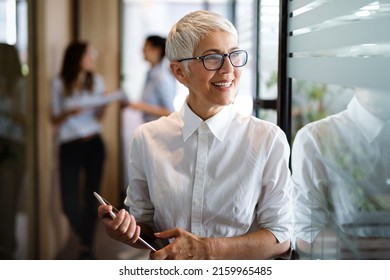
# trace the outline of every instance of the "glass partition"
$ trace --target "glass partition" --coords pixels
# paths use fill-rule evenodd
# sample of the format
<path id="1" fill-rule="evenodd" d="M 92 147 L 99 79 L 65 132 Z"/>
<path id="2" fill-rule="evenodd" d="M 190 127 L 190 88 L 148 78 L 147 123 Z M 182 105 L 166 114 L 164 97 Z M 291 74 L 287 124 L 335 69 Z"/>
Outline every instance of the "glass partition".
<path id="1" fill-rule="evenodd" d="M 288 1 L 288 31 L 287 46 L 288 50 L 287 67 L 287 75 L 291 84 L 292 106 L 292 155 L 291 162 L 294 187 L 295 245 L 301 259 L 390 259 L 390 111 L 390 80 L 387 73 L 390 68 L 390 38 L 386 27 L 390 24 L 390 1 L 357 0 L 353 1 L 342 0 L 338 1 L 298 1 Z"/>
<path id="2" fill-rule="evenodd" d="M 31 124 L 32 115 L 31 108 L 31 99 L 29 94 L 32 90 L 28 88 L 29 78 L 28 55 L 28 35 L 27 31 L 28 9 L 27 1 L 1 0 L 0 5 L 0 203 L 1 207 L 0 216 L 2 223 L 0 234 L 0 259 L 26 259 L 30 257 L 29 245 L 32 235 L 32 224 L 30 207 L 32 198 L 31 193 L 32 181 L 30 170 L 31 151 L 30 147 L 32 137 Z"/>

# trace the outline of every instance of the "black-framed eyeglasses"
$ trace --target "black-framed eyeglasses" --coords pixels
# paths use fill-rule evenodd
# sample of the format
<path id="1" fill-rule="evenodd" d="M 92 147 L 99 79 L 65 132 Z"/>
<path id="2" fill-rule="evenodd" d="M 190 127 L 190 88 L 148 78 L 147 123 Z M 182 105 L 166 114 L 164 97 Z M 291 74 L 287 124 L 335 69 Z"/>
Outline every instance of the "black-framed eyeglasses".
<path id="1" fill-rule="evenodd" d="M 202 60 L 203 65 L 207 70 L 212 71 L 218 70 L 223 66 L 225 59 L 223 58 L 228 57 L 232 66 L 237 67 L 242 67 L 247 64 L 248 57 L 248 53 L 244 50 L 236 50 L 229 53 L 223 54 L 210 54 L 202 56 L 189 58 L 179 59 L 178 62 L 180 62 L 190 60 Z"/>

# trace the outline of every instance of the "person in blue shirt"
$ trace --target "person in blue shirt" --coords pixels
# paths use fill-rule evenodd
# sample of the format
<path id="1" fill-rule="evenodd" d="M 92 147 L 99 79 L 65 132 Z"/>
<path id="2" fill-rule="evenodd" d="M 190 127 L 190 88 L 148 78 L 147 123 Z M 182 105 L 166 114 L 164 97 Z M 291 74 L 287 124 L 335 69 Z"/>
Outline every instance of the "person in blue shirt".
<path id="1" fill-rule="evenodd" d="M 165 47 L 166 39 L 156 35 L 151 35 L 146 38 L 143 50 L 145 60 L 150 63 L 150 70 L 148 71 L 142 95 L 141 102 L 130 102 L 129 107 L 143 112 L 143 121 L 148 122 L 157 119 L 162 116 L 166 116 L 174 111 L 173 101 L 176 94 L 176 81 L 169 68 L 169 62 L 165 57 Z"/>
<path id="2" fill-rule="evenodd" d="M 98 100 L 106 94 L 106 89 L 103 77 L 94 71 L 94 67 L 97 56 L 97 51 L 89 42 L 75 41 L 70 44 L 65 51 L 60 74 L 54 77 L 52 84 L 52 111 L 51 120 L 55 129 L 59 146 L 59 162 L 61 195 L 63 211 L 81 242 L 79 259 L 94 259 L 93 247 L 94 241 L 94 233 L 96 222 L 96 200 L 91 194 L 100 190 L 106 152 L 105 146 L 102 136 L 103 129 L 101 122 L 104 115 L 105 106 L 92 107 L 93 100 Z"/>

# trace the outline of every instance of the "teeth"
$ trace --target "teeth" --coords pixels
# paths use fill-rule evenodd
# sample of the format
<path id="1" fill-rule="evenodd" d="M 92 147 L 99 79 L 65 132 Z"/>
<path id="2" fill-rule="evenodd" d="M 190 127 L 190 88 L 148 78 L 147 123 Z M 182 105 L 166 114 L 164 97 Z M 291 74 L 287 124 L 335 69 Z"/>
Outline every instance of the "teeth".
<path id="1" fill-rule="evenodd" d="M 232 82 L 219 82 L 217 83 L 212 83 L 216 86 L 223 87 L 229 87 L 230 86 Z"/>

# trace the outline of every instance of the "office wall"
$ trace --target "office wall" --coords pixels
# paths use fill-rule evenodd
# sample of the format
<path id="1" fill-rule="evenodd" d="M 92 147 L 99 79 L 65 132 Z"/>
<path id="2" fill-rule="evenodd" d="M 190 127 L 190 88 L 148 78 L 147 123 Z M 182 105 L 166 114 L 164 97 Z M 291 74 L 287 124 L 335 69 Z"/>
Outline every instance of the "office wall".
<path id="1" fill-rule="evenodd" d="M 290 85 L 291 101 L 292 147 L 291 159 L 294 201 L 296 248 L 301 259 L 390 259 L 390 254 L 390 156 L 389 150 L 390 136 L 390 115 L 388 109 L 390 105 L 390 83 L 388 72 L 390 65 L 390 41 L 387 27 L 390 23 L 389 0 L 372 1 L 368 0 L 306 1 L 284 1 L 288 8 L 286 15 L 287 25 L 287 77 L 286 84 Z"/>
<path id="2" fill-rule="evenodd" d="M 99 56 L 97 60 L 96 70 L 103 75 L 106 83 L 107 90 L 110 92 L 116 91 L 119 86 L 119 32 L 120 28 L 119 11 L 119 5 L 120 1 L 92 0 L 81 0 L 79 3 L 79 13 L 78 17 L 79 27 L 78 31 L 80 39 L 84 39 L 89 41 L 96 47 L 99 52 Z M 103 123 L 103 136 L 106 146 L 107 155 L 102 185 L 102 193 L 110 202 L 116 205 L 120 205 L 119 196 L 119 191 L 122 187 L 119 180 L 121 171 L 120 160 L 119 129 L 119 104 L 115 103 L 108 106 Z"/>
<path id="3" fill-rule="evenodd" d="M 69 228 L 60 208 L 58 189 L 56 178 L 55 146 L 53 144 L 53 131 L 49 120 L 50 112 L 50 85 L 52 77 L 58 72 L 62 57 L 62 53 L 71 38 L 71 10 L 70 1 L 66 0 L 37 0 L 34 7 L 36 12 L 34 20 L 36 25 L 35 30 L 36 38 L 30 38 L 30 42 L 35 45 L 36 51 L 36 63 L 33 67 L 36 71 L 36 82 L 37 90 L 36 94 L 37 134 L 38 163 L 37 174 L 39 206 L 38 209 L 39 214 L 35 224 L 38 226 L 38 243 L 39 241 L 38 256 L 41 259 L 50 259 L 54 258 L 58 250 L 64 246 L 68 236 Z"/>
<path id="4" fill-rule="evenodd" d="M 104 76 L 108 92 L 114 91 L 118 88 L 119 80 L 119 37 L 119 1 L 91 0 L 84 0 L 75 2 L 66 0 L 38 0 L 30 6 L 35 9 L 34 22 L 34 38 L 30 38 L 30 42 L 36 47 L 35 67 L 36 73 L 36 109 L 38 128 L 36 133 L 38 154 L 37 180 L 39 201 L 37 223 L 38 244 L 36 256 L 40 259 L 54 259 L 59 252 L 63 249 L 70 235 L 70 227 L 62 212 L 59 192 L 56 147 L 54 143 L 54 132 L 49 120 L 50 112 L 50 86 L 53 76 L 58 74 L 66 46 L 76 37 L 75 30 L 79 39 L 88 40 L 98 49 L 99 53 L 96 70 Z M 103 123 L 104 131 L 103 135 L 106 146 L 107 159 L 103 177 L 102 192 L 112 203 L 119 203 L 120 174 L 119 147 L 119 104 L 112 104 L 107 108 Z M 73 14 L 77 11 L 77 15 Z"/>

